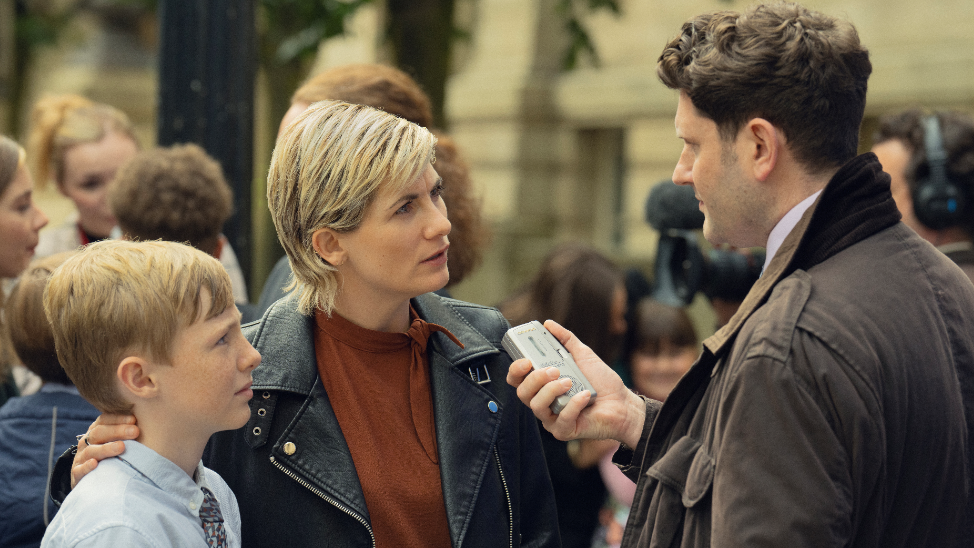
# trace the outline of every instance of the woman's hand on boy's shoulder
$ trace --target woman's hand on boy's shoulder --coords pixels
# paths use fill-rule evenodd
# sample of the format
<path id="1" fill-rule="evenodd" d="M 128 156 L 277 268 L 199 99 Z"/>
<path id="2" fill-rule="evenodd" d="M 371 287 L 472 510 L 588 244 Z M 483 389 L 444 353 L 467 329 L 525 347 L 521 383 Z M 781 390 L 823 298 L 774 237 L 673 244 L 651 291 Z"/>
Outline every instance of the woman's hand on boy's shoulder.
<path id="1" fill-rule="evenodd" d="M 71 484 L 72 490 L 83 477 L 95 469 L 99 461 L 120 455 L 125 451 L 123 440 L 135 440 L 140 433 L 134 415 L 102 414 L 96 420 L 88 429 L 87 433 L 79 438 L 77 451 L 71 468 Z"/>

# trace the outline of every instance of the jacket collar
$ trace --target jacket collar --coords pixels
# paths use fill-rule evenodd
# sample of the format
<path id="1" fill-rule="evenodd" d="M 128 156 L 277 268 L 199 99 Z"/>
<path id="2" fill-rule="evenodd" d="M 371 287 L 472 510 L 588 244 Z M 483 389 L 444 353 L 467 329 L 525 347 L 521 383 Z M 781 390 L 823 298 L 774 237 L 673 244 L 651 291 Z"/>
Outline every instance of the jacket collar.
<path id="1" fill-rule="evenodd" d="M 454 304 L 456 301 L 439 296 L 433 293 L 428 293 L 412 299 L 412 303 L 420 317 L 428 322 L 440 325 L 448 329 L 463 344 L 462 348 L 458 346 L 443 333 L 437 332 L 432 334 L 430 340 L 436 352 L 442 355 L 450 362 L 456 364 L 468 359 L 498 352 L 497 348 L 459 314 Z"/>
<path id="2" fill-rule="evenodd" d="M 307 395 L 311 393 L 318 376 L 317 367 L 309 367 L 309 359 L 314 361 L 314 317 L 300 314 L 297 309 L 297 299 L 288 295 L 271 305 L 260 320 L 244 326 L 244 333 L 262 357 L 262 363 L 253 372 L 253 390 L 283 390 Z"/>
<path id="3" fill-rule="evenodd" d="M 766 302 L 771 292 L 778 282 L 796 270 L 806 270 L 854 244 L 897 223 L 901 217 L 890 192 L 890 176 L 883 171 L 877 157 L 871 152 L 853 158 L 837 171 L 814 203 L 787 237 L 761 278 L 756 282 L 731 320 L 702 344 L 717 358 L 727 350 L 736 335 L 754 312 Z"/>
<path id="4" fill-rule="evenodd" d="M 311 393 L 318 376 L 316 367 L 308 367 L 309 360 L 314 360 L 314 318 L 298 312 L 296 299 L 286 297 L 275 302 L 265 313 L 262 320 L 245 325 L 245 333 L 262 357 L 262 364 L 253 373 L 253 390 L 283 390 L 307 395 Z M 430 340 L 436 352 L 444 356 L 451 364 L 457 364 L 466 359 L 499 352 L 480 332 L 462 318 L 450 300 L 428 293 L 415 298 L 412 302 L 420 317 L 427 321 L 447 328 L 465 345 L 461 349 L 444 334 L 437 332 L 432 334 Z"/>

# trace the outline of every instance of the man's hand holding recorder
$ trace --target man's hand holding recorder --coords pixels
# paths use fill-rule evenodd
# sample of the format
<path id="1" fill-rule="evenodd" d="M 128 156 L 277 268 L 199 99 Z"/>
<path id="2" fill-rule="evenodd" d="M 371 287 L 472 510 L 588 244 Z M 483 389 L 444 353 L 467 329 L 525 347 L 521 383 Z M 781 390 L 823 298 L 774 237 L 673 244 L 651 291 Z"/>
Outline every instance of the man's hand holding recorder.
<path id="1" fill-rule="evenodd" d="M 644 400 L 628 389 L 623 383 L 620 377 L 591 350 L 566 329 L 552 320 L 547 320 L 543 325 L 568 351 L 597 394 L 595 400 L 589 406 L 592 395 L 588 389 L 574 395 L 559 414 L 552 413 L 551 407 L 557 397 L 569 391 L 573 385 L 570 379 L 559 379 L 561 372 L 555 366 L 535 371 L 529 358 L 518 359 L 511 364 L 506 381 L 514 387 L 520 400 L 530 408 L 546 429 L 558 439 L 564 441 L 582 438 L 599 439 L 614 439 L 632 447 L 638 443 L 645 419 L 646 409 Z"/>

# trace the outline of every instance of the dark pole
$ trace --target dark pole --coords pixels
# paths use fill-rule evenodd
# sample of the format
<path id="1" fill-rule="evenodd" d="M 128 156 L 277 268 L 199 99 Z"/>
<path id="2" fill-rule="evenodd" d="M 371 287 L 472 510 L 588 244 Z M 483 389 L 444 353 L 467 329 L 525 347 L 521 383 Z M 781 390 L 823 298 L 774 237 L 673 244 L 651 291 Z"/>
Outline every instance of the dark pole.
<path id="1" fill-rule="evenodd" d="M 160 27 L 158 144 L 162 146 L 191 142 L 198 144 L 221 163 L 227 180 L 234 192 L 234 214 L 224 227 L 224 232 L 236 253 L 245 276 L 249 278 L 251 271 L 251 185 L 253 173 L 253 111 L 256 47 L 253 1 L 227 0 L 159 0 Z"/>

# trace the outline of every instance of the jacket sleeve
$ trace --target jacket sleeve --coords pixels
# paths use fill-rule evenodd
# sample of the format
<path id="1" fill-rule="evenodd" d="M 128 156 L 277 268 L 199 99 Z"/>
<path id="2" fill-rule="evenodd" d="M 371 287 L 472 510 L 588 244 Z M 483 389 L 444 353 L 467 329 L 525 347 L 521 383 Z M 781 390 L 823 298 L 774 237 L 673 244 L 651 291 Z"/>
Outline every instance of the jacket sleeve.
<path id="1" fill-rule="evenodd" d="M 642 464 L 645 460 L 648 447 L 648 441 L 656 418 L 663 404 L 656 400 L 641 396 L 646 408 L 646 414 L 643 425 L 643 429 L 637 447 L 631 448 L 622 444 L 612 457 L 612 461 L 633 482 L 637 484 L 642 473 Z"/>
<path id="2" fill-rule="evenodd" d="M 58 508 L 71 491 L 70 478 L 71 469 L 77 450 L 77 446 L 75 445 L 68 448 L 55 462 L 49 482 L 51 499 Z"/>
<path id="3" fill-rule="evenodd" d="M 842 359 L 818 339 L 800 330 L 795 330 L 790 356 L 784 362 L 756 353 L 749 354 L 729 372 L 717 407 L 713 456 L 707 454 L 712 448 L 703 446 L 693 460 L 698 476 L 691 472 L 684 498 L 690 493 L 689 482 L 712 476 L 712 544 L 716 546 L 779 546 L 802 547 L 845 546 L 851 540 L 854 488 L 849 470 L 867 463 L 852 463 L 836 425 L 857 429 L 861 442 L 876 442 L 875 425 L 860 394 L 847 390 L 853 385 L 839 372 L 852 370 L 844 364 L 833 366 Z M 830 371 L 834 375 L 817 377 L 808 371 Z"/>

